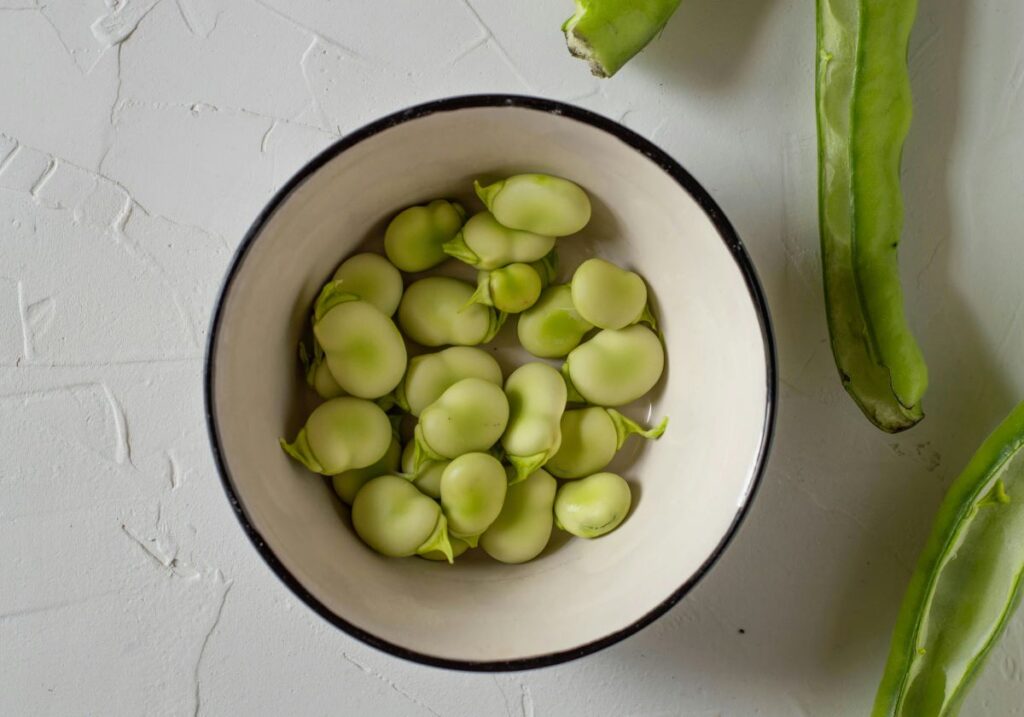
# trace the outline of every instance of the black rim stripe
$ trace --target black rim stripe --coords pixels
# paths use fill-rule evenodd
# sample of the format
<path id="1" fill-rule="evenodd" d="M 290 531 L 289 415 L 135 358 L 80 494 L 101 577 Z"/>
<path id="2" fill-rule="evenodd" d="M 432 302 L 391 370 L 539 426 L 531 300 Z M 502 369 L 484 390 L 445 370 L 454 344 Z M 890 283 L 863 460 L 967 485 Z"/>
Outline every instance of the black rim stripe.
<path id="1" fill-rule="evenodd" d="M 768 307 L 752 261 L 728 219 L 706 190 L 677 162 L 651 142 L 614 121 L 578 107 L 543 98 L 512 95 L 468 95 L 432 101 L 402 110 L 365 126 L 336 141 L 305 165 L 276 193 L 249 228 L 235 254 L 218 296 L 210 325 L 204 369 L 205 414 L 214 460 L 231 506 L 248 537 L 267 564 L 291 591 L 324 619 L 368 645 L 401 658 L 436 667 L 469 671 L 490 672 L 534 669 L 566 662 L 595 652 L 620 641 L 652 623 L 689 593 L 721 556 L 744 519 L 760 485 L 774 433 L 777 407 L 777 379 L 776 350 Z M 709 217 L 742 273 L 758 318 L 765 352 L 767 385 L 764 425 L 751 486 L 725 535 L 699 569 L 666 599 L 632 624 L 601 638 L 572 649 L 513 660 L 485 661 L 457 660 L 416 652 L 382 639 L 346 621 L 314 597 L 281 562 L 252 523 L 237 492 L 222 451 L 214 404 L 214 356 L 225 300 L 248 252 L 275 211 L 308 177 L 345 150 L 374 135 L 408 121 L 441 112 L 499 106 L 508 106 L 561 115 L 607 132 L 648 158 L 675 180 L 694 199 Z"/>

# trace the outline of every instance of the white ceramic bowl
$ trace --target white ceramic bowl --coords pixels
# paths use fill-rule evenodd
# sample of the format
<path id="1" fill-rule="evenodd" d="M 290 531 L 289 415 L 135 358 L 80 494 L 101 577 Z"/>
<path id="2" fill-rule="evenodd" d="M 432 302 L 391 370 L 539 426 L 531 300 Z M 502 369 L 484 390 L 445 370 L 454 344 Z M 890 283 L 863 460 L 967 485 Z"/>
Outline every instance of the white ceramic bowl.
<path id="1" fill-rule="evenodd" d="M 330 622 L 365 642 L 399 656 L 438 666 L 475 670 L 529 669 L 572 659 L 614 643 L 653 621 L 686 594 L 719 557 L 748 507 L 765 462 L 774 423 L 776 378 L 772 335 L 766 304 L 749 258 L 725 216 L 696 180 L 656 146 L 612 121 L 577 108 L 546 100 L 509 96 L 474 96 L 436 101 L 391 115 L 343 138 L 311 161 L 276 195 L 248 232 L 229 270 L 213 320 L 206 366 L 207 414 L 215 456 L 232 506 L 261 555 L 294 593 Z M 513 567 L 480 556 L 448 565 L 416 559 L 387 559 L 360 543 L 326 481 L 303 470 L 280 451 L 278 436 L 293 436 L 312 404 L 296 365 L 296 345 L 315 295 L 340 261 L 361 245 L 378 246 L 387 221 L 400 208 L 439 197 L 457 197 L 473 209 L 472 180 L 536 170 L 573 179 L 586 189 L 594 201 L 594 217 L 582 234 L 558 242 L 566 273 L 584 256 L 599 254 L 642 273 L 651 288 L 667 346 L 668 370 L 651 397 L 627 409 L 636 418 L 672 417 L 668 432 L 657 444 L 631 439 L 614 464 L 634 486 L 634 511 L 618 530 L 595 541 L 556 537 L 539 559 Z"/>

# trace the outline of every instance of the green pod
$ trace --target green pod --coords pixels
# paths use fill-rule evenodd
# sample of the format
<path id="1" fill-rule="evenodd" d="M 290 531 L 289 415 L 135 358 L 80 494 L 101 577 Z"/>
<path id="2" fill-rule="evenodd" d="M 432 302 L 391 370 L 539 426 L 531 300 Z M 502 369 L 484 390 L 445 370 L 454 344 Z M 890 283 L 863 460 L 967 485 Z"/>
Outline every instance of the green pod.
<path id="1" fill-rule="evenodd" d="M 590 220 L 591 204 L 586 192 L 575 183 L 563 178 L 549 175 L 532 173 L 519 174 L 483 187 L 478 181 L 474 183 L 476 194 L 501 225 L 514 229 L 555 237 L 570 235 L 582 230 Z"/>
<path id="2" fill-rule="evenodd" d="M 362 468 L 372 465 L 384 456 L 393 438 L 391 424 L 386 413 L 373 402 L 359 398 L 341 397 L 326 401 L 313 410 L 294 442 L 288 443 L 282 438 L 280 444 L 285 452 L 314 472 L 329 475 L 339 474 L 352 469 Z"/>
<path id="3" fill-rule="evenodd" d="M 440 500 L 451 534 L 466 542 L 472 547 L 476 546 L 478 537 L 494 522 L 500 512 L 505 499 L 508 484 L 504 466 L 489 453 L 466 453 L 451 461 L 443 472 L 440 485 Z"/>
<path id="4" fill-rule="evenodd" d="M 507 428 L 500 439 L 508 461 L 516 471 L 511 480 L 512 484 L 524 480 L 558 452 L 561 442 L 560 421 L 566 405 L 567 393 L 565 381 L 558 371 L 546 363 L 532 362 L 523 365 L 514 371 L 506 381 L 505 388 L 510 410 Z"/>
<path id="5" fill-rule="evenodd" d="M 664 418 L 657 426 L 647 429 L 613 409 L 599 406 L 564 411 L 561 420 L 561 444 L 559 449 L 543 467 L 558 478 L 568 479 L 579 478 L 599 472 L 609 464 L 629 436 L 634 434 L 649 439 L 658 439 L 668 427 L 668 417 Z"/>
<path id="6" fill-rule="evenodd" d="M 401 452 L 401 446 L 393 436 L 391 442 L 385 454 L 375 463 L 367 467 L 349 470 L 332 477 L 332 487 L 341 500 L 347 505 L 351 505 L 356 495 L 365 483 L 374 478 L 387 474 L 394 474 L 399 468 Z"/>
<path id="7" fill-rule="evenodd" d="M 449 535 L 449 540 L 452 553 L 452 558 L 456 559 L 469 550 L 470 546 L 467 542 L 453 536 Z M 448 561 L 448 556 L 440 550 L 434 550 L 419 554 L 419 557 L 429 560 L 439 562 L 444 561 Z"/>
<path id="8" fill-rule="evenodd" d="M 497 334 L 506 317 L 492 308 L 479 304 L 468 305 L 474 293 L 473 285 L 450 277 L 435 276 L 418 280 L 408 287 L 401 301 L 398 312 L 398 323 L 407 336 L 418 344 L 431 347 L 449 345 L 470 346 L 488 342 Z"/>
<path id="9" fill-rule="evenodd" d="M 548 544 L 553 527 L 553 507 L 557 486 L 556 480 L 543 470 L 537 470 L 525 480 L 508 487 L 504 504 L 498 517 L 480 537 L 479 545 L 489 556 L 501 562 L 513 564 L 526 562 L 538 556 Z"/>
<path id="10" fill-rule="evenodd" d="M 570 384 L 570 394 L 574 391 L 586 402 L 601 406 L 619 406 L 640 398 L 654 387 L 664 371 L 664 349 L 658 337 L 647 327 L 636 324 L 620 330 L 603 330 L 571 352 L 563 366 L 563 373 Z"/>
<path id="11" fill-rule="evenodd" d="M 491 306 L 507 314 L 518 314 L 534 305 L 539 297 L 543 286 L 541 277 L 531 265 L 522 263 L 514 263 L 499 269 L 479 272 L 477 288 L 469 303 L 477 303 Z"/>
<path id="12" fill-rule="evenodd" d="M 887 663 L 872 712 L 873 717 L 950 717 L 956 715 L 974 677 L 1005 628 L 1020 599 L 1024 582 L 1024 403 L 1020 404 L 986 439 L 945 496 L 902 603 Z"/>
<path id="13" fill-rule="evenodd" d="M 579 345 L 583 338 L 594 326 L 579 315 L 572 301 L 570 285 L 563 284 L 549 287 L 544 290 L 535 304 L 519 316 L 517 327 L 517 335 L 522 346 L 533 355 L 543 358 L 557 358 L 565 356 Z"/>
<path id="14" fill-rule="evenodd" d="M 566 20 L 562 27 L 570 54 L 588 61 L 592 73 L 599 77 L 610 77 L 661 33 L 666 24 L 679 5 L 681 0 L 576 0 L 575 14 Z"/>
<path id="15" fill-rule="evenodd" d="M 385 232 L 385 253 L 392 264 L 403 271 L 410 272 L 425 271 L 443 262 L 447 257 L 442 247 L 457 234 L 465 218 L 465 211 L 459 203 L 438 199 L 426 205 L 409 207 L 398 214 L 389 224 Z"/>
<path id="16" fill-rule="evenodd" d="M 333 280 L 341 283 L 341 291 L 355 295 L 371 304 L 387 316 L 392 316 L 397 309 L 403 292 L 403 280 L 397 268 L 381 255 L 370 253 L 362 253 L 351 256 L 341 264 L 333 276 Z"/>
<path id="17" fill-rule="evenodd" d="M 501 387 L 479 378 L 467 378 L 452 385 L 433 403 L 423 410 L 415 430 L 415 453 L 413 459 L 413 468 L 417 472 L 427 460 L 453 459 L 470 452 L 485 452 L 498 441 L 505 429 L 509 419 L 509 403 Z"/>
<path id="18" fill-rule="evenodd" d="M 647 288 L 643 279 L 637 274 L 623 269 L 602 259 L 592 258 L 583 262 L 576 270 L 570 285 L 573 304 L 581 317 L 598 328 L 609 329 L 620 329 L 640 321 L 647 310 Z"/>
<path id="19" fill-rule="evenodd" d="M 915 10 L 911 0 L 867 4 L 846 0 L 818 0 L 816 96 L 818 151 L 819 221 L 826 308 L 832 349 L 843 386 L 868 418 L 881 429 L 893 433 L 910 428 L 924 417 L 920 402 L 927 384 L 927 370 L 918 347 L 906 326 L 896 264 L 896 248 L 902 221 L 902 205 L 898 182 L 899 153 L 909 120 L 910 104 L 905 61 L 907 35 Z"/>
<path id="20" fill-rule="evenodd" d="M 339 386 L 348 394 L 361 398 L 378 398 L 392 391 L 402 379 L 407 365 L 407 355 L 404 341 L 393 321 L 370 303 L 344 291 L 342 281 L 331 281 L 323 288 L 314 308 L 313 332 L 318 345 L 322 348 L 326 365 Z"/>
<path id="21" fill-rule="evenodd" d="M 452 385 L 465 378 L 481 378 L 501 387 L 503 381 L 502 372 L 496 360 L 488 353 L 480 349 L 461 346 L 455 346 L 441 351 L 412 358 L 409 362 L 405 377 L 396 390 L 396 402 L 406 411 L 418 417 L 423 409 L 435 401 Z"/>
<path id="22" fill-rule="evenodd" d="M 381 554 L 391 557 L 405 557 L 417 554 L 430 554 L 439 550 L 450 563 L 454 560 L 447 532 L 447 522 L 438 504 L 420 492 L 407 480 L 393 475 L 385 475 L 369 480 L 356 495 L 352 507 L 352 521 L 356 534 L 370 547 Z"/>
<path id="23" fill-rule="evenodd" d="M 347 394 L 333 377 L 326 363 L 323 351 L 314 338 L 314 357 L 310 357 L 305 343 L 299 343 L 299 358 L 307 384 L 323 399 L 336 398 Z"/>
<path id="24" fill-rule="evenodd" d="M 631 505 L 631 493 L 628 483 L 615 473 L 603 472 L 563 484 L 559 487 L 554 504 L 556 526 L 580 538 L 595 538 L 606 534 L 618 527 L 625 518 Z"/>
<path id="25" fill-rule="evenodd" d="M 440 482 L 444 470 L 451 461 L 446 460 L 434 461 L 430 459 L 417 468 L 415 464 L 416 453 L 414 441 L 409 441 L 403 450 L 401 460 L 401 468 L 406 477 L 411 477 L 413 483 L 420 491 L 434 499 L 440 499 Z"/>
<path id="26" fill-rule="evenodd" d="M 495 269 L 517 262 L 531 262 L 540 260 L 552 251 L 556 241 L 554 237 L 510 228 L 499 223 L 490 212 L 480 212 L 469 219 L 458 234 L 443 246 L 445 253 L 479 269 L 488 270 Z"/>

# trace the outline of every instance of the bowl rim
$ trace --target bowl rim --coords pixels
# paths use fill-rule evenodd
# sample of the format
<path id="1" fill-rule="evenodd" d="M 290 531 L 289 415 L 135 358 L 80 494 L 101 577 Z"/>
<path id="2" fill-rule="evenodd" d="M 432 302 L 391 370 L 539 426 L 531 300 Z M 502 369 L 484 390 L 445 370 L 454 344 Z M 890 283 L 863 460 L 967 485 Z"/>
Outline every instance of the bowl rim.
<path id="1" fill-rule="evenodd" d="M 339 138 L 307 162 L 277 191 L 255 218 L 233 255 L 214 304 L 208 332 L 203 368 L 204 412 L 213 459 L 231 507 L 248 538 L 273 572 L 296 596 L 322 618 L 361 642 L 391 655 L 428 666 L 474 672 L 498 672 L 535 669 L 564 663 L 602 650 L 634 634 L 663 615 L 693 589 L 721 557 L 746 516 L 764 476 L 775 429 L 778 399 L 776 346 L 768 304 L 750 256 L 728 218 L 702 185 L 671 156 L 647 139 L 615 121 L 588 110 L 556 100 L 525 95 L 505 94 L 474 94 L 448 97 L 417 104 L 378 119 Z M 270 219 L 296 189 L 324 165 L 349 148 L 390 128 L 435 114 L 466 109 L 507 107 L 550 113 L 591 126 L 613 136 L 652 161 L 692 197 L 712 223 L 743 276 L 758 320 L 765 354 L 766 388 L 764 423 L 751 483 L 737 507 L 733 520 L 712 552 L 691 576 L 659 604 L 623 628 L 573 648 L 521 658 L 502 660 L 467 660 L 442 657 L 406 648 L 377 636 L 345 620 L 308 591 L 288 569 L 253 524 L 235 486 L 222 451 L 214 397 L 215 352 L 227 295 L 249 251 Z"/>

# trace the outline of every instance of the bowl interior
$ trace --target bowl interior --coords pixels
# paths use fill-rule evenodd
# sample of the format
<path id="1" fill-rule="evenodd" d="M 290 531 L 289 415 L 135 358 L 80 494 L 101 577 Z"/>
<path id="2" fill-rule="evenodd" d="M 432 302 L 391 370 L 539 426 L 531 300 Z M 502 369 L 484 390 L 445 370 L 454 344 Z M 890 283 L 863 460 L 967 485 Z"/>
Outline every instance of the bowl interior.
<path id="1" fill-rule="evenodd" d="M 225 291 L 210 355 L 212 418 L 226 474 L 246 517 L 274 557 L 308 595 L 367 639 L 384 642 L 428 661 L 508 662 L 571 652 L 642 623 L 702 570 L 729 532 L 752 488 L 767 426 L 768 357 L 758 315 L 744 274 L 713 222 L 686 190 L 654 161 L 609 132 L 563 114 L 526 107 L 498 105 L 459 108 L 422 115 L 366 136 L 317 168 L 284 199 L 250 242 Z M 297 369 L 296 348 L 316 292 L 341 260 L 362 245 L 379 247 L 384 225 L 399 208 L 441 197 L 458 197 L 472 212 L 480 207 L 471 192 L 473 179 L 538 170 L 574 179 L 589 192 L 596 211 L 582 234 L 559 240 L 563 282 L 581 258 L 597 254 L 640 272 L 649 284 L 667 346 L 668 369 L 651 396 L 622 410 L 638 420 L 670 415 L 670 428 L 660 441 L 647 445 L 632 437 L 613 464 L 634 487 L 633 513 L 617 531 L 593 542 L 556 535 L 546 552 L 530 563 L 513 567 L 470 555 L 453 566 L 416 559 L 390 560 L 368 550 L 351 531 L 346 512 L 323 479 L 308 473 L 281 453 L 278 436 L 293 437 L 314 402 Z M 508 322 L 497 353 L 507 366 L 522 360 L 510 347 L 515 321 Z"/>

